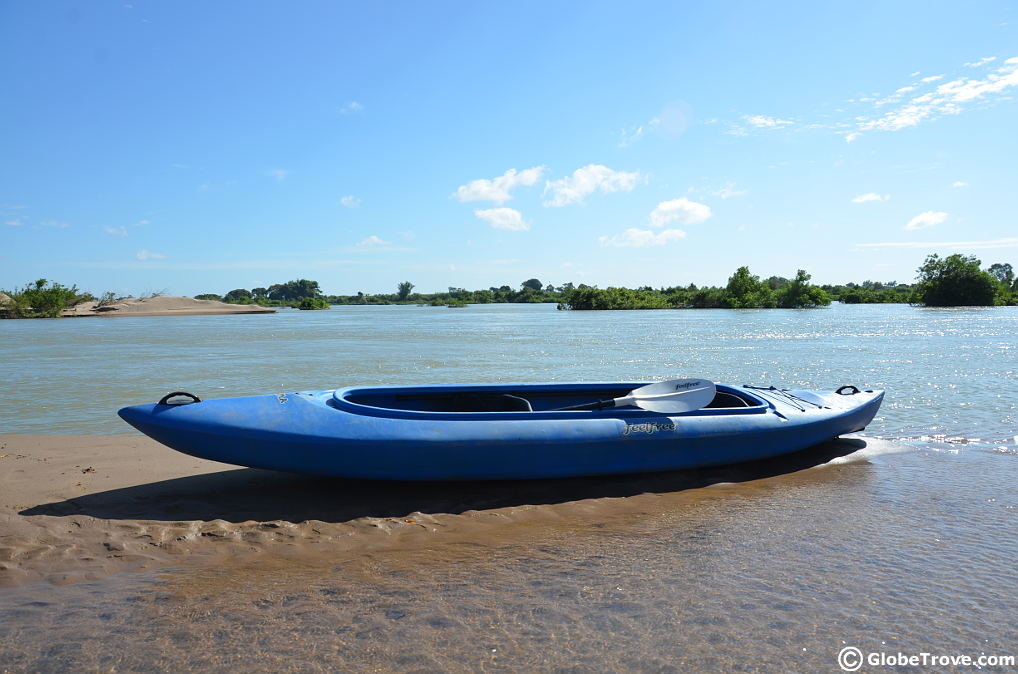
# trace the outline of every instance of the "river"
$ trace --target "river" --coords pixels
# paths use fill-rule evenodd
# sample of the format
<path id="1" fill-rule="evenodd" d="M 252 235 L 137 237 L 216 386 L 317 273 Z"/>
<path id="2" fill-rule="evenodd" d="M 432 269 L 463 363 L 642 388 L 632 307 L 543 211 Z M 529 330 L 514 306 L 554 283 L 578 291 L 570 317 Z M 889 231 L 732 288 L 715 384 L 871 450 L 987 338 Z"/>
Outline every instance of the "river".
<path id="1" fill-rule="evenodd" d="M 685 377 L 830 390 L 846 384 L 887 390 L 884 407 L 866 432 L 790 462 L 683 474 L 559 482 L 447 486 L 456 504 L 442 530 L 298 559 L 271 555 L 229 566 L 168 568 L 57 587 L 43 583 L 0 591 L 0 670 L 253 671 L 839 671 L 837 656 L 851 646 L 867 657 L 1017 655 L 1018 555 L 1018 308 L 926 309 L 900 305 L 837 305 L 814 310 L 557 311 L 553 305 L 476 305 L 461 309 L 422 307 L 339 307 L 317 312 L 284 311 L 273 315 L 0 321 L 0 363 L 5 381 L 0 426 L 2 433 L 130 435 L 115 409 L 181 389 L 206 397 L 333 388 L 349 385 L 516 381 L 638 381 Z M 422 497 L 419 517 L 426 519 L 434 499 Z M 926 671 L 972 671 L 950 663 Z"/>

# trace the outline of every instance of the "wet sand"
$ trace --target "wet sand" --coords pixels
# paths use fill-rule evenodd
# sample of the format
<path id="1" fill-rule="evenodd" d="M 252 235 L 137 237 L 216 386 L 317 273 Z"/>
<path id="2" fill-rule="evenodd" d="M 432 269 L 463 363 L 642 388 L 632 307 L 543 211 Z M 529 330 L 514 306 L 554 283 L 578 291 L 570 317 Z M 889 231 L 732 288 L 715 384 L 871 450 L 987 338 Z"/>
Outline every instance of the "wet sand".
<path id="1" fill-rule="evenodd" d="M 96 579 L 116 573 L 157 569 L 165 566 L 222 564 L 262 557 L 316 556 L 335 551 L 403 544 L 427 535 L 468 539 L 507 535 L 507 530 L 545 520 L 578 521 L 642 509 L 653 495 L 722 483 L 758 479 L 803 468 L 849 453 L 865 444 L 857 440 L 842 440 L 786 458 L 720 469 L 610 478 L 513 482 L 411 483 L 323 479 L 226 465 L 181 454 L 140 436 L 0 435 L 0 587 L 43 581 L 58 585 Z"/>

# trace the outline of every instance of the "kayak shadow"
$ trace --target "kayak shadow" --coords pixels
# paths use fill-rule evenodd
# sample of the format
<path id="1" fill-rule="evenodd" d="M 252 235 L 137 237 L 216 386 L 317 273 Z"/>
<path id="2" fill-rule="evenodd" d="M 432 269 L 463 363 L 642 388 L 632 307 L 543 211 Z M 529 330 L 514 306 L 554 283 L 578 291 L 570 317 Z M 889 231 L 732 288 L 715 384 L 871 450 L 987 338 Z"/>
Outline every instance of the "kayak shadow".
<path id="1" fill-rule="evenodd" d="M 150 483 L 89 494 L 22 510 L 19 514 L 59 516 L 82 515 L 114 520 L 152 520 L 156 521 L 221 520 L 232 522 L 279 520 L 297 523 L 308 520 L 343 522 L 363 517 L 401 517 L 413 512 L 459 514 L 469 510 L 482 510 L 529 505 L 545 505 L 596 498 L 625 497 L 645 493 L 666 493 L 706 487 L 714 484 L 747 482 L 792 473 L 817 466 L 858 451 L 868 446 L 862 439 L 835 439 L 808 449 L 775 458 L 706 469 L 601 477 L 531 480 L 451 482 L 378 481 L 311 477 L 251 468 L 241 468 Z"/>

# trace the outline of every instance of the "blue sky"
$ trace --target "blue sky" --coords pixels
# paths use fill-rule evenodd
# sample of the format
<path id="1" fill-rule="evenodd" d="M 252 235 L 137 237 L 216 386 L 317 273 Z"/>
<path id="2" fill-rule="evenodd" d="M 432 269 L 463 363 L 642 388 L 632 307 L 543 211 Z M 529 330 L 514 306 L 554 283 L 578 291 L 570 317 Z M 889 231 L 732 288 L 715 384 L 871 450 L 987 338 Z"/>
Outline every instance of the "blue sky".
<path id="1" fill-rule="evenodd" d="M 513 285 L 532 277 L 554 284 L 639 285 L 721 284 L 742 264 L 763 278 L 807 269 L 820 284 L 872 280 L 910 282 L 926 254 L 959 252 L 1018 266 L 1018 101 L 1018 4 L 1011 2 L 714 3 L 710 2 L 0 2 L 0 63 L 4 101 L 0 115 L 0 289 L 46 278 L 98 292 L 198 294 L 311 278 L 327 293 L 390 292 L 405 279 L 422 291 Z"/>

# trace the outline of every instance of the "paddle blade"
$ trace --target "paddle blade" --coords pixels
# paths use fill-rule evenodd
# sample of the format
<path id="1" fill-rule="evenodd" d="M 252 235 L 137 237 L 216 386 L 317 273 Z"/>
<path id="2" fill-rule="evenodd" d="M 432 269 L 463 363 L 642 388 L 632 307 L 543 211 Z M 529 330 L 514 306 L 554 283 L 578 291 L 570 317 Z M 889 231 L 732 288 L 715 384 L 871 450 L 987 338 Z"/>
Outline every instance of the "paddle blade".
<path id="1" fill-rule="evenodd" d="M 674 414 L 700 409 L 711 402 L 715 398 L 716 391 L 714 383 L 704 379 L 689 378 L 659 382 L 642 387 L 633 391 L 625 398 L 617 400 L 616 404 L 631 404 L 649 411 Z"/>

